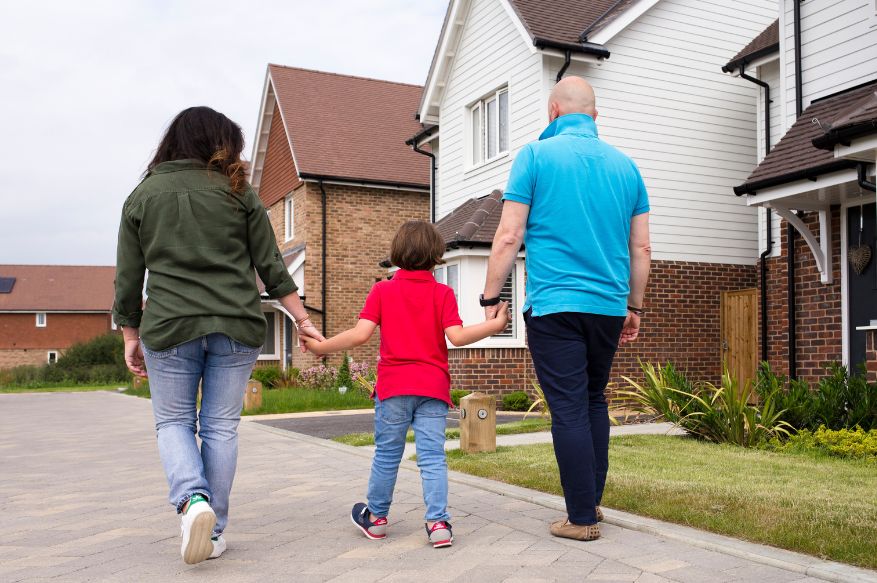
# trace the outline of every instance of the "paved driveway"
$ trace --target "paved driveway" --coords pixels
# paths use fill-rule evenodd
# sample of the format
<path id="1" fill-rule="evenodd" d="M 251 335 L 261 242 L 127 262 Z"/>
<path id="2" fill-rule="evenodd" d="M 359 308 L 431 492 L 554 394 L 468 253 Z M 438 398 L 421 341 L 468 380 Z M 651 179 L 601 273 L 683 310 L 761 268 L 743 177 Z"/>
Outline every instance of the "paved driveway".
<path id="1" fill-rule="evenodd" d="M 436 550 L 424 545 L 419 479 L 408 463 L 400 472 L 388 541 L 369 542 L 352 527 L 347 514 L 352 503 L 363 497 L 370 460 L 360 451 L 246 422 L 241 425 L 240 463 L 227 536 L 230 550 L 221 559 L 187 567 L 179 558 L 178 522 L 164 498 L 166 488 L 154 441 L 149 401 L 116 394 L 89 393 L 0 396 L 0 581 L 202 581 L 206 583 L 259 581 L 332 582 L 404 581 L 522 582 L 526 581 L 753 582 L 817 581 L 786 571 L 644 533 L 606 524 L 602 540 L 588 544 L 549 537 L 546 523 L 558 517 L 558 511 L 492 492 L 487 488 L 452 482 L 450 499 L 457 541 L 451 549 Z"/>

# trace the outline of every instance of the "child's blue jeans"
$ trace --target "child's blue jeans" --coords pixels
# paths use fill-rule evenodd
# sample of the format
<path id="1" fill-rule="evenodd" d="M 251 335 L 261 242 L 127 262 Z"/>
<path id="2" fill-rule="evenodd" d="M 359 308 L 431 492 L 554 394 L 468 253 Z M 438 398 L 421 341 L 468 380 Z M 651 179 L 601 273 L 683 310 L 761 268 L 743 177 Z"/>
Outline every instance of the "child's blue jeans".
<path id="1" fill-rule="evenodd" d="M 383 400 L 375 399 L 375 442 L 376 448 L 371 470 L 367 496 L 369 509 L 376 517 L 384 517 L 388 515 L 400 463 L 403 454 L 408 428 L 413 426 L 417 455 L 417 463 L 420 469 L 427 521 L 450 520 L 447 510 L 448 484 L 447 467 L 444 448 L 446 420 L 448 406 L 446 402 L 432 398 L 416 396 L 398 396 Z"/>

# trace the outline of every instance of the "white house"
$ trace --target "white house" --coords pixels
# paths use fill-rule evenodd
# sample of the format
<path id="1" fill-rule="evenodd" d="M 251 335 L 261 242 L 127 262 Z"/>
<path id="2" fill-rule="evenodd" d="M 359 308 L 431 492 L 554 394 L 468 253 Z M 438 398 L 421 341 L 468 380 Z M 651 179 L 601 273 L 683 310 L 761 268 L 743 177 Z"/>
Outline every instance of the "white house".
<path id="1" fill-rule="evenodd" d="M 447 270 L 454 269 L 463 320 L 472 321 L 482 314 L 477 304 L 486 269 L 486 240 L 491 239 L 500 208 L 485 199 L 486 209 L 468 202 L 504 188 L 514 155 L 547 126 L 547 98 L 555 82 L 566 74 L 588 78 L 597 93 L 600 137 L 629 154 L 638 163 L 650 193 L 654 265 L 641 340 L 617 355 L 615 374 L 631 375 L 638 367 L 637 359 L 675 363 L 697 379 L 717 380 L 724 358 L 741 358 L 754 367 L 745 342 L 723 346 L 720 314 L 725 293 L 754 289 L 758 251 L 756 211 L 730 191 L 745 179 L 757 161 L 757 87 L 722 73 L 718 67 L 777 18 L 775 0 L 749 0 L 727 3 L 692 0 L 451 0 L 421 100 L 419 118 L 425 129 L 412 139 L 419 146 L 429 145 L 436 156 L 435 204 L 440 227 L 450 244 Z M 491 338 L 476 347 L 452 351 L 458 386 L 483 386 L 484 377 L 501 387 L 526 388 L 533 373 L 523 364 L 498 383 L 485 372 L 497 358 L 527 362 L 523 324 L 519 315 L 512 330 L 502 338 Z M 523 264 L 520 260 L 507 291 L 517 307 L 522 302 Z M 754 323 L 755 315 L 745 302 L 732 306 L 732 318 Z M 476 224 L 477 236 L 457 233 L 449 224 Z M 745 340 L 754 346 L 754 328 L 744 323 Z M 472 211 L 471 221 L 460 217 Z"/>
<path id="2" fill-rule="evenodd" d="M 763 35 L 724 66 L 724 71 L 762 86 L 755 108 L 759 119 L 760 165 L 734 189 L 750 206 L 769 210 L 772 216 L 769 239 L 762 223 L 761 248 L 766 251 L 770 239 L 770 256 L 760 268 L 766 273 L 759 285 L 763 308 L 762 331 L 764 359 L 783 372 L 810 380 L 822 375 L 825 361 L 840 361 L 855 368 L 869 361 L 877 373 L 873 344 L 874 325 L 877 321 L 877 270 L 874 259 L 864 263 L 865 255 L 875 255 L 875 200 L 873 178 L 877 139 L 877 0 L 779 0 L 772 39 Z M 765 124 L 769 124 L 771 151 L 764 157 Z M 870 356 L 867 334 L 872 334 Z"/>

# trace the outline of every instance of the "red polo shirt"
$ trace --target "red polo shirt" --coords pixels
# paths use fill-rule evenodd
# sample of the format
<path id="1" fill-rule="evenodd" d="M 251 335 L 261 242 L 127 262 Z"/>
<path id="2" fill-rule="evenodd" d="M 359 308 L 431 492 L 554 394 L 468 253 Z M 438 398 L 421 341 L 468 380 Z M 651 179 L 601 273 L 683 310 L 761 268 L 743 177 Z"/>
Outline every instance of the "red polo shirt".
<path id="1" fill-rule="evenodd" d="M 378 363 L 376 391 L 380 400 L 403 395 L 425 396 L 442 400 L 450 404 L 450 378 L 448 366 L 448 352 L 444 330 L 448 327 L 462 324 L 453 290 L 447 286 L 436 282 L 431 272 L 398 270 L 391 280 L 376 283 L 369 294 L 359 318 L 371 320 L 380 326 L 380 358 Z"/>

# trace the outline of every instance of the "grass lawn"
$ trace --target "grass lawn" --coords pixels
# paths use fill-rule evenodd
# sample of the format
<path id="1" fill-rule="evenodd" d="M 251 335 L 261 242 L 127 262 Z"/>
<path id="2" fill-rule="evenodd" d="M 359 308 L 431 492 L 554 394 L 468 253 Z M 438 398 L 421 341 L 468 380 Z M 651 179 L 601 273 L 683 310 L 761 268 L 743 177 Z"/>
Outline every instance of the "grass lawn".
<path id="1" fill-rule="evenodd" d="M 524 420 L 497 425 L 497 435 L 506 435 L 546 431 L 550 429 L 550 421 L 542 418 L 524 419 Z M 332 440 L 354 446 L 365 446 L 374 445 L 374 437 L 373 433 L 353 433 L 335 437 Z M 448 440 L 455 439 L 459 439 L 460 432 L 459 428 L 448 428 L 445 433 Z M 410 443 L 414 443 L 414 435 L 413 431 L 409 431 L 407 435 L 406 441 Z"/>
<path id="2" fill-rule="evenodd" d="M 706 443 L 683 437 L 643 435 L 613 437 L 610 449 L 610 471 L 603 502 L 608 507 L 869 568 L 877 568 L 877 464 L 803 454 L 774 453 Z M 555 494 L 562 494 L 555 458 L 550 443 L 515 447 L 500 447 L 495 454 L 466 454 L 457 450 L 448 453 L 448 462 L 451 469 Z"/>
<path id="3" fill-rule="evenodd" d="M 107 390 L 114 391 L 119 387 L 125 386 L 124 382 L 114 384 L 104 385 L 63 386 L 32 388 L 10 387 L 0 387 L 0 393 L 33 393 L 56 392 L 77 392 Z"/>

